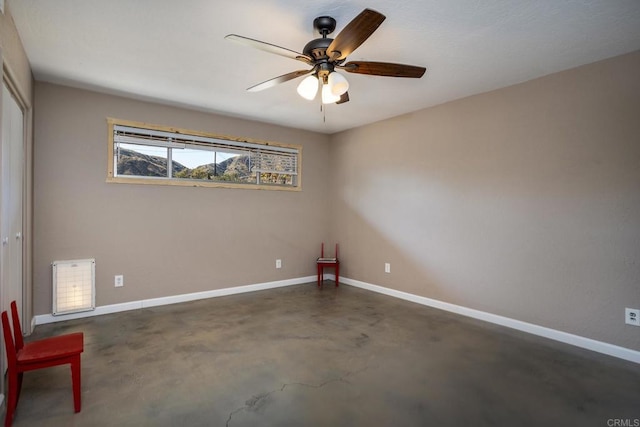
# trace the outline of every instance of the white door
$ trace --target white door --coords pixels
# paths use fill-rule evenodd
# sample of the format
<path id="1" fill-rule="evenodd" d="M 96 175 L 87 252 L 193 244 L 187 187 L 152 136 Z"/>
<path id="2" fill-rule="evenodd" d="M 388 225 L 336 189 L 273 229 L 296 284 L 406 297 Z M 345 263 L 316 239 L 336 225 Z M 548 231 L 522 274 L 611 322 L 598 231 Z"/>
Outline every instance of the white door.
<path id="1" fill-rule="evenodd" d="M 9 310 L 10 302 L 16 300 L 19 311 L 22 315 L 23 291 L 23 202 L 24 160 L 24 118 L 22 109 L 5 83 L 3 83 L 2 96 L 2 137 L 1 144 L 2 156 L 0 180 L 1 205 L 0 215 L 0 246 L 1 250 L 0 265 L 0 293 L 2 301 L 2 310 Z"/>

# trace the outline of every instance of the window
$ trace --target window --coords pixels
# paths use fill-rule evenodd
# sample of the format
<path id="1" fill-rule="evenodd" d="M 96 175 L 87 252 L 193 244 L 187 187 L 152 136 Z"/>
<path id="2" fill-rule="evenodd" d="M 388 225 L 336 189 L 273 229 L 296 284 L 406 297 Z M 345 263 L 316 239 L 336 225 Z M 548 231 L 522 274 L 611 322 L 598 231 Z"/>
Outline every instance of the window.
<path id="1" fill-rule="evenodd" d="M 296 190 L 301 190 L 300 162 L 302 146 L 289 145 L 227 137 L 139 123 L 109 119 L 109 151 L 108 182 L 175 185 Z"/>

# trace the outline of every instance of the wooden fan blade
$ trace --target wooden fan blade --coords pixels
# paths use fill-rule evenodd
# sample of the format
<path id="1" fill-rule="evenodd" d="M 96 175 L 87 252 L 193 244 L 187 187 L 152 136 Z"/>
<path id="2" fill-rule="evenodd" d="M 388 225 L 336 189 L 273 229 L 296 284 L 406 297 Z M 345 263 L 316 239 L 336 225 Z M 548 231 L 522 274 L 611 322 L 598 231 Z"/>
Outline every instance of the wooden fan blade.
<path id="1" fill-rule="evenodd" d="M 264 51 L 300 61 L 304 62 L 310 65 L 313 65 L 313 59 L 308 56 L 298 52 L 265 42 L 234 34 L 230 34 L 224 37 L 229 40 Z"/>
<path id="2" fill-rule="evenodd" d="M 267 89 L 277 85 L 299 77 L 313 73 L 315 69 L 309 70 L 300 70 L 285 74 L 263 82 L 248 88 L 246 91 L 255 92 Z"/>
<path id="3" fill-rule="evenodd" d="M 421 78 L 424 74 L 427 68 L 403 64 L 387 63 L 383 62 L 357 61 L 351 61 L 342 66 L 338 67 L 348 72 L 380 76 L 416 78 Z"/>
<path id="4" fill-rule="evenodd" d="M 361 45 L 381 24 L 386 18 L 385 16 L 376 11 L 370 9 L 366 9 L 357 16 L 339 33 L 326 50 L 330 62 L 334 62 L 345 58 Z"/>
<path id="5" fill-rule="evenodd" d="M 344 103 L 349 102 L 349 97 L 348 92 L 343 93 L 340 98 L 336 103 L 336 104 L 340 104 Z"/>

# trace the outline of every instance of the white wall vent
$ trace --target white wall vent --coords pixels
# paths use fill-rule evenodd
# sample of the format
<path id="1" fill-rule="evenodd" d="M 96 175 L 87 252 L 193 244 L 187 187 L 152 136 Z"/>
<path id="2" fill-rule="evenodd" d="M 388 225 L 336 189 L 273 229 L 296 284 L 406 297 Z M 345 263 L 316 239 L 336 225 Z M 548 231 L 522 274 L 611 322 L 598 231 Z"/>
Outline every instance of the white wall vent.
<path id="1" fill-rule="evenodd" d="M 85 259 L 83 260 L 77 260 L 55 261 L 52 263 L 53 271 L 53 301 L 52 314 L 57 315 L 94 310 L 95 308 L 95 259 Z"/>

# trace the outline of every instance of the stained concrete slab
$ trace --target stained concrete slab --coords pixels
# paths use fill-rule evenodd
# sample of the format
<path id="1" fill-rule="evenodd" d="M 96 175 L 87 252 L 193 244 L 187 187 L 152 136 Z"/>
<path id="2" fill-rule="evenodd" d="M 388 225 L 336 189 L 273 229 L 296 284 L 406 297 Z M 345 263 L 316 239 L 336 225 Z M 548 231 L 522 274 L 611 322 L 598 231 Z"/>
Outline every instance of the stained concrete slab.
<path id="1" fill-rule="evenodd" d="M 328 283 L 321 291 L 309 284 L 38 326 L 31 339 L 78 331 L 86 333 L 82 372 L 83 410 L 74 415 L 69 368 L 62 367 L 26 373 L 14 426 L 377 426 L 608 426 L 611 420 L 640 420 L 640 365 L 483 322 L 347 286 L 335 288 Z"/>

